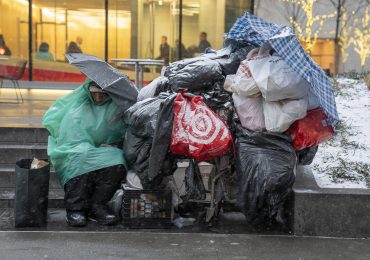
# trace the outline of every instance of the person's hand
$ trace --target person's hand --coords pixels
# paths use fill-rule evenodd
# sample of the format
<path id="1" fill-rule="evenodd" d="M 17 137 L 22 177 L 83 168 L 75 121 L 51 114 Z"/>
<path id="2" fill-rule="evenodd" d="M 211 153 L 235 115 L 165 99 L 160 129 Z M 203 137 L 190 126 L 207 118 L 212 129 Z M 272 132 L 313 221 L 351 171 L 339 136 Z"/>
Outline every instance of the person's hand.
<path id="1" fill-rule="evenodd" d="M 101 144 L 100 147 L 114 147 L 114 146 L 107 144 Z"/>

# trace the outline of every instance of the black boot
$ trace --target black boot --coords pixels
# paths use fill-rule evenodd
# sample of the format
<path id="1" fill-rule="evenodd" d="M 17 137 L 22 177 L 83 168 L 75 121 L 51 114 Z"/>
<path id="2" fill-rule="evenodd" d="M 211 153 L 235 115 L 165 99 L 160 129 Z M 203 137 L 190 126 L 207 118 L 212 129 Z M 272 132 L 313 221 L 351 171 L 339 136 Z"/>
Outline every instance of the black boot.
<path id="1" fill-rule="evenodd" d="M 107 206 L 103 205 L 92 205 L 90 214 L 89 215 L 89 219 L 98 222 L 98 224 L 103 225 L 110 226 L 108 225 L 113 225 L 117 224 L 118 220 L 118 218 L 112 213 L 110 211 Z"/>
<path id="2" fill-rule="evenodd" d="M 70 226 L 77 227 L 82 227 L 86 226 L 87 222 L 86 215 L 84 211 L 67 211 L 66 216 L 66 221 Z"/>
<path id="3" fill-rule="evenodd" d="M 66 220 L 69 225 L 75 227 L 81 227 L 86 226 L 87 222 L 86 209 L 88 209 L 88 200 L 89 196 L 88 191 L 88 180 L 89 174 L 83 174 L 85 175 L 78 176 L 68 181 L 64 186 L 65 190 L 65 197 L 64 201 L 67 214 L 66 215 Z"/>

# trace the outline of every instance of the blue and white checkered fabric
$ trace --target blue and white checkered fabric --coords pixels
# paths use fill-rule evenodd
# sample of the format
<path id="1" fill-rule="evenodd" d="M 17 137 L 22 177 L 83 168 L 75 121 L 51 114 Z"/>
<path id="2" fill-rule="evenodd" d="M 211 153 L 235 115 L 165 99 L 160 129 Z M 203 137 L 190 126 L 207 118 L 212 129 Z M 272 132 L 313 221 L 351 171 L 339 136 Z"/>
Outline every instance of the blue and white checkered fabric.
<path id="1" fill-rule="evenodd" d="M 269 23 L 258 17 L 247 12 L 242 17 L 238 18 L 236 22 L 230 30 L 227 36 L 228 39 L 243 40 L 251 42 L 260 46 L 263 44 L 268 42 L 286 63 L 294 69 L 297 73 L 310 82 L 313 92 L 318 98 L 321 106 L 324 110 L 329 118 L 328 123 L 334 125 L 338 122 L 339 118 L 336 107 L 333 88 L 331 80 L 327 77 L 321 67 L 316 64 L 309 55 L 305 52 L 296 36 L 289 27 L 275 24 Z"/>

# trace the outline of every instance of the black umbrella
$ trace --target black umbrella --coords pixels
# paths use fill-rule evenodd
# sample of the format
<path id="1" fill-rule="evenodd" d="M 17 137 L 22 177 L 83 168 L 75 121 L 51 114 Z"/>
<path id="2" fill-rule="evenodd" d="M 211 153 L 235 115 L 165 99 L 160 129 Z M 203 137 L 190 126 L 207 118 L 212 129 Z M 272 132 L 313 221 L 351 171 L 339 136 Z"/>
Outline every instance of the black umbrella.
<path id="1" fill-rule="evenodd" d="M 79 53 L 70 53 L 65 55 L 70 64 L 75 66 L 80 69 L 80 71 L 102 88 L 104 91 L 108 93 L 116 104 L 124 111 L 137 102 L 138 91 L 134 84 L 132 83 L 127 75 L 123 74 L 104 61 L 97 57 L 90 55 Z"/>

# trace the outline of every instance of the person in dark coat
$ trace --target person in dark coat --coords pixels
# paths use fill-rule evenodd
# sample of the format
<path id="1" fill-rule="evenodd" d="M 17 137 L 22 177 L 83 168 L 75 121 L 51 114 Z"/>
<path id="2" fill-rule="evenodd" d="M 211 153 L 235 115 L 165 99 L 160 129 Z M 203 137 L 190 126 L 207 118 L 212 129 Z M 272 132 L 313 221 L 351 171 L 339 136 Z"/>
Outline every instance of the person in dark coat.
<path id="1" fill-rule="evenodd" d="M 207 48 L 211 48 L 211 44 L 208 42 L 207 37 L 207 33 L 205 32 L 201 32 L 199 38 L 200 36 L 200 40 L 198 48 L 200 53 L 204 53 L 204 52 Z"/>
<path id="2" fill-rule="evenodd" d="M 11 51 L 8 46 L 7 46 L 5 42 L 4 37 L 1 33 L 0 36 L 0 56 L 3 55 L 7 56 L 11 56 Z"/>
<path id="3" fill-rule="evenodd" d="M 175 43 L 175 48 L 172 48 L 172 60 L 175 61 L 179 60 L 180 59 L 179 54 L 179 40 L 176 40 Z M 182 42 L 181 45 L 181 59 L 187 58 L 191 57 L 190 56 L 184 44 Z"/>
<path id="4" fill-rule="evenodd" d="M 72 41 L 71 41 L 68 46 L 66 53 L 82 53 L 82 50 L 81 49 L 76 42 Z"/>
<path id="5" fill-rule="evenodd" d="M 162 36 L 161 40 L 160 49 L 160 55 L 157 59 L 165 60 L 164 61 L 166 66 L 167 65 L 168 65 L 170 57 L 170 46 L 167 41 L 167 36 Z"/>

